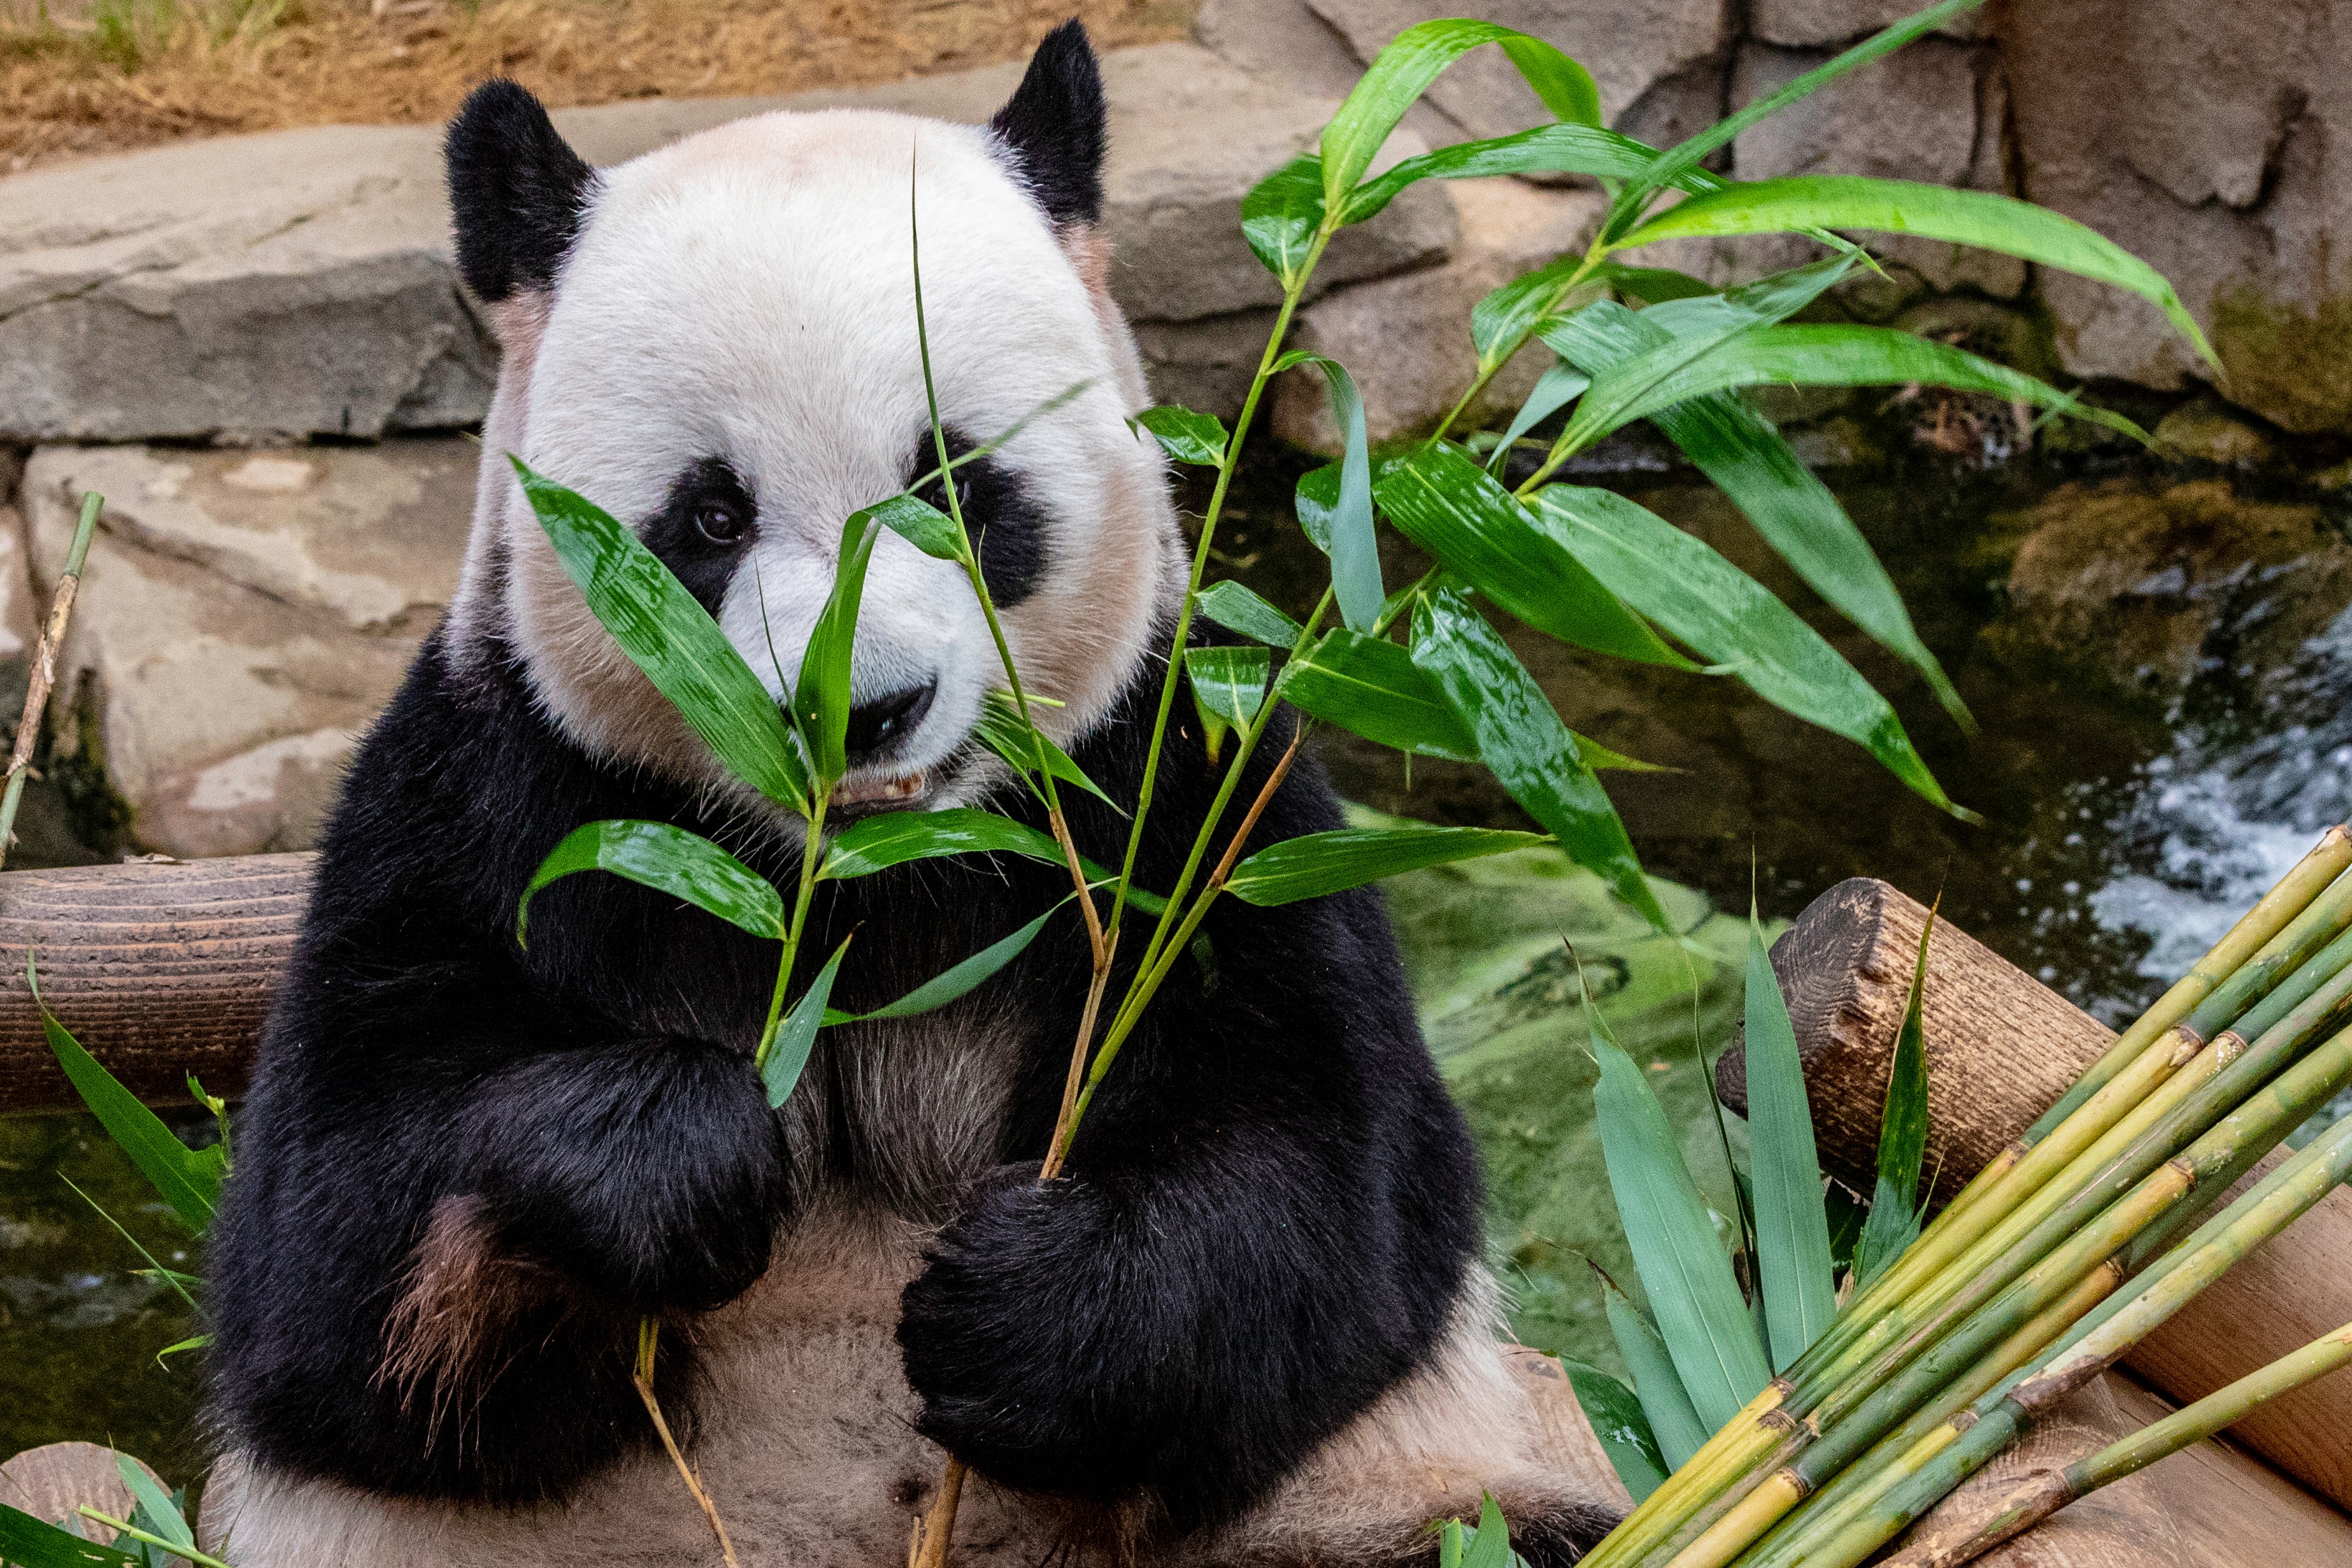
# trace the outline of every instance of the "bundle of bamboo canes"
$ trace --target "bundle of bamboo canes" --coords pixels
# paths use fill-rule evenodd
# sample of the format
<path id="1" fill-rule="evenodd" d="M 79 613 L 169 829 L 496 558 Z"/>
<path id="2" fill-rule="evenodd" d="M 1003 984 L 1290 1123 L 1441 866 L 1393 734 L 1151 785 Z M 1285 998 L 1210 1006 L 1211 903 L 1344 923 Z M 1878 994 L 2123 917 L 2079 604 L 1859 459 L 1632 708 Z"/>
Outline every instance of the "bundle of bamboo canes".
<path id="1" fill-rule="evenodd" d="M 1849 1568 L 1870 1558 L 2013 1441 L 2038 1415 L 2103 1372 L 2231 1265 L 2312 1206 L 2352 1170 L 2352 1116 L 2335 1124 L 2217 1214 L 2203 1217 L 2239 1178 L 2352 1083 L 2352 832 L 2337 826 L 2012 1145 L 1990 1163 L 1893 1265 L 1863 1289 L 1819 1339 L 1642 1504 L 1587 1560 L 1600 1568 Z M 1915 1542 L 1895 1560 L 1906 1568 L 1946 1568 L 1970 1559 L 2076 1498 L 2224 1426 L 2258 1403 L 2352 1360 L 2352 1331 L 2340 1331 L 2099 1454 L 2023 1482 L 1993 1518 L 1959 1539 Z"/>

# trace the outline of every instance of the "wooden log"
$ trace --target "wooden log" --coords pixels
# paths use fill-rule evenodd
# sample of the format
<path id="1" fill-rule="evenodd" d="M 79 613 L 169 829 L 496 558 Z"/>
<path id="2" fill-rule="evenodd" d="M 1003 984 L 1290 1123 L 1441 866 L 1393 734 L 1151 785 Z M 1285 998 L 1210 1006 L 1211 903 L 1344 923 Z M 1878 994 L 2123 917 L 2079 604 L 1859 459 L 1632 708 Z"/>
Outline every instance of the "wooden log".
<path id="1" fill-rule="evenodd" d="M 37 1010 L 24 982 L 28 949 L 37 955 L 42 992 L 53 1012 L 110 1070 L 149 1104 L 187 1107 L 187 1076 L 194 1072 L 211 1093 L 233 1097 L 243 1092 L 259 1030 L 293 947 L 315 856 L 282 854 L 184 862 L 147 862 L 0 874 L 0 1112 L 73 1109 L 81 1103 L 46 1045 Z"/>
<path id="2" fill-rule="evenodd" d="M 1948 921 L 1938 921 L 1930 946 L 1924 1016 L 1931 1078 L 1928 1161 L 1943 1163 L 1938 1198 L 1947 1197 L 2036 1118 L 2114 1038 L 2111 1031 Z M 1927 910 L 1886 883 L 1853 879 L 1822 894 L 1777 942 L 1771 953 L 1804 1060 L 1822 1163 L 1869 1191 L 1886 1079 Z M 2169 1399 L 2189 1404 L 2352 1320 L 2352 1194 L 2340 1188 L 2204 1292 L 2131 1355 L 2125 1364 Z M 2267 1404 L 2231 1429 L 2230 1436 L 2338 1505 L 2352 1510 L 2352 1430 L 2341 1384 L 2324 1380 Z M 1727 1103 L 1745 1111 L 1744 1062 L 1736 1046 L 1717 1064 L 1717 1085 Z"/>

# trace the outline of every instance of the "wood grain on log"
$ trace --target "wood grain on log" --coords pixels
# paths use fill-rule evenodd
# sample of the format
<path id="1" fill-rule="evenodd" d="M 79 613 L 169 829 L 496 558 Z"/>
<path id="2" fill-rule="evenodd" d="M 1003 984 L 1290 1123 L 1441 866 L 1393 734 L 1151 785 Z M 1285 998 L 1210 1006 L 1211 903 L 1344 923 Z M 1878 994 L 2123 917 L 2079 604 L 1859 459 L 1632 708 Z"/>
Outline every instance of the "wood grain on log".
<path id="1" fill-rule="evenodd" d="M 43 995 L 55 1014 L 114 1075 L 151 1105 L 186 1106 L 191 1071 L 215 1094 L 241 1094 L 262 1022 L 291 952 L 315 856 L 286 854 L 174 863 L 151 862 L 0 874 L 0 1111 L 39 1111 L 78 1107 L 80 1102 L 46 1045 L 37 1011 L 23 982 L 28 949 L 37 954 Z"/>
<path id="2" fill-rule="evenodd" d="M 2057 1099 L 2114 1038 L 2113 1032 L 1951 923 L 1939 919 L 1931 943 L 1923 1013 L 1932 1085 L 1927 1167 L 1939 1173 L 1937 1199 L 1943 1202 Z M 1869 1194 L 1887 1077 L 1927 910 L 1884 881 L 1853 878 L 1820 895 L 1774 945 L 1771 955 L 1807 1064 L 1818 1142 L 1826 1165 Z M 1717 1082 L 1727 1103 L 1746 1109 L 1744 1056 L 1735 1048 L 1718 1062 Z"/>
<path id="3" fill-rule="evenodd" d="M 2053 1101 L 2115 1037 L 2075 1006 L 1947 921 L 1938 921 L 1930 948 L 1924 1016 L 1931 1074 L 1929 1160 L 1944 1162 L 1938 1196 L 1945 1199 Z M 1822 1163 L 1869 1190 L 1887 1074 L 1927 909 L 1884 882 L 1853 879 L 1822 894 L 1777 942 L 1770 956 L 1788 1001 L 1805 1068 Z M 2128 1368 L 2174 1401 L 2190 1403 L 2352 1320 L 2352 1194 L 2340 1188 L 2199 1296 L 2127 1360 Z M 2323 1380 L 2262 1406 L 2231 1430 L 2231 1437 L 2341 1506 L 2352 1510 L 2352 1432 L 2342 1382 Z M 1717 1085 L 1727 1102 L 1745 1110 L 1745 1066 L 1736 1047 L 1718 1062 Z"/>

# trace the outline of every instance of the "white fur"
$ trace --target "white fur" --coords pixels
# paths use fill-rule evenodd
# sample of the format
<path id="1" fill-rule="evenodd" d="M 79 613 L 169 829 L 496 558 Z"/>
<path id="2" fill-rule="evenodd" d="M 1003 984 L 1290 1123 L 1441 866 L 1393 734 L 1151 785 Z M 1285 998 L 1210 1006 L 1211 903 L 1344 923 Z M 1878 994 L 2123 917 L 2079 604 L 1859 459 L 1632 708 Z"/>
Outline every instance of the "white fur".
<path id="1" fill-rule="evenodd" d="M 981 439 L 1009 428 L 1080 381 L 1087 388 L 1001 448 L 1046 516 L 1049 578 L 1005 623 L 1017 663 L 1066 708 L 1044 710 L 1066 741 L 1097 720 L 1142 658 L 1152 616 L 1180 587 L 1179 539 L 1156 448 L 1123 423 L 1142 395 L 1132 343 L 982 131 L 882 112 L 765 115 L 719 127 L 603 174 L 587 225 L 550 299 L 520 298 L 499 309 L 510 358 L 487 431 L 476 534 L 454 622 L 467 637 L 496 625 L 516 633 L 541 699 L 570 732 L 601 754 L 717 784 L 716 765 L 595 624 L 560 568 L 504 459 L 506 450 L 625 520 L 651 516 L 682 468 L 706 455 L 726 458 L 754 492 L 761 536 L 729 587 L 718 618 L 739 652 L 773 692 L 796 675 L 803 646 L 830 589 L 844 520 L 904 486 L 908 456 L 928 420 L 914 310 L 909 183 L 921 225 L 926 322 L 942 421 Z M 962 571 L 886 532 L 873 552 L 853 663 L 854 699 L 867 701 L 936 679 L 931 711 L 887 766 L 901 774 L 940 762 L 963 742 L 1002 667 Z"/>

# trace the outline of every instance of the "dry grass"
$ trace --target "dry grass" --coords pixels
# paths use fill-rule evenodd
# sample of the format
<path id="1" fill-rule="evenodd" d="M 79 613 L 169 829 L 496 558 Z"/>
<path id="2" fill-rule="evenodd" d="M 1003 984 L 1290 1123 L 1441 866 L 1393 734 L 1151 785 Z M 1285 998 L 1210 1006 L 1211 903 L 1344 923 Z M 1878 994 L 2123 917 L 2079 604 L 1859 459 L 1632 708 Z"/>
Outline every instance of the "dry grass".
<path id="1" fill-rule="evenodd" d="M 556 107 L 644 97 L 782 93 L 815 87 L 877 82 L 1015 58 L 1066 16 L 1080 15 L 1103 47 L 1181 37 L 1194 0 L 0 0 L 0 168 L 186 137 L 308 124 L 434 121 L 447 116 L 471 85 L 492 74 L 510 74 Z"/>

